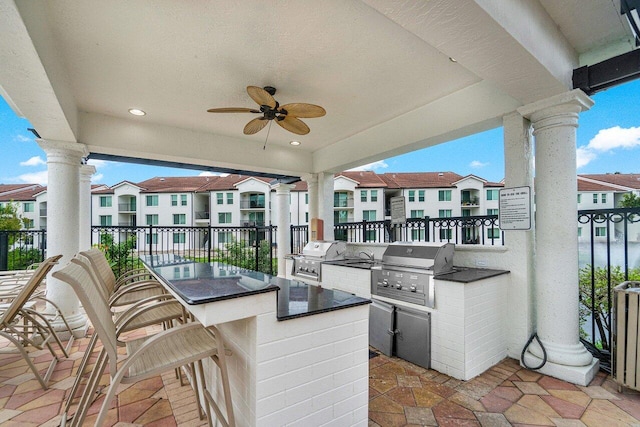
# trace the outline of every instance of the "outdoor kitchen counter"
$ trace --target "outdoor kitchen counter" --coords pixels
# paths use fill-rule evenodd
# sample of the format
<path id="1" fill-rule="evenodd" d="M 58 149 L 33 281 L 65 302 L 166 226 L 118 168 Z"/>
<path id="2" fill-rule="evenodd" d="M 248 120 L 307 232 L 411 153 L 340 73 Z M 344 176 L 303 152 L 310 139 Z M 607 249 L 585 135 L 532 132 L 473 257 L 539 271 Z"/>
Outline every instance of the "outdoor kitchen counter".
<path id="1" fill-rule="evenodd" d="M 327 289 L 297 281 L 278 277 L 217 262 L 207 263 L 188 261 L 157 265 L 145 263 L 148 268 L 181 299 L 189 305 L 197 305 L 222 301 L 230 299 L 246 297 L 263 293 L 277 291 L 277 319 L 282 321 L 356 306 L 369 304 L 370 300 L 339 290 Z"/>
<path id="2" fill-rule="evenodd" d="M 298 423 L 302 425 L 321 425 L 333 422 L 337 425 L 366 425 L 368 417 L 368 330 L 369 300 L 349 293 L 320 287 L 220 264 L 182 262 L 162 266 L 147 264 L 153 273 L 182 304 L 191 315 L 206 327 L 215 326 L 222 334 L 225 347 L 233 353 L 227 359 L 236 426 L 271 426 Z M 215 393 L 214 399 L 222 402 L 221 387 L 217 387 L 219 371 L 211 361 L 205 361 L 205 379 Z M 188 292 L 195 304 L 188 304 L 178 292 Z"/>
<path id="3" fill-rule="evenodd" d="M 454 282 L 469 283 L 509 273 L 509 270 L 502 270 L 478 268 L 460 267 L 454 267 L 454 271 L 434 276 L 434 279 L 439 280 L 444 280 Z"/>

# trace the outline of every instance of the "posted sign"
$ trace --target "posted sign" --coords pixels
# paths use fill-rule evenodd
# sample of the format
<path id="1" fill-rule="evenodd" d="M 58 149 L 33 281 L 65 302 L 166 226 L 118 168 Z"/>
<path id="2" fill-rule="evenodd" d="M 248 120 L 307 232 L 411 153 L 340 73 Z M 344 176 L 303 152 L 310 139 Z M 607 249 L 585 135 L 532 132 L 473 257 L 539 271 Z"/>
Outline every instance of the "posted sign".
<path id="1" fill-rule="evenodd" d="M 391 224 L 404 224 L 406 221 L 405 203 L 405 199 L 402 195 L 397 197 L 393 197 L 390 199 L 391 215 Z"/>
<path id="2" fill-rule="evenodd" d="M 499 224 L 501 230 L 531 230 L 531 209 L 530 186 L 522 187 L 501 189 L 499 192 Z"/>

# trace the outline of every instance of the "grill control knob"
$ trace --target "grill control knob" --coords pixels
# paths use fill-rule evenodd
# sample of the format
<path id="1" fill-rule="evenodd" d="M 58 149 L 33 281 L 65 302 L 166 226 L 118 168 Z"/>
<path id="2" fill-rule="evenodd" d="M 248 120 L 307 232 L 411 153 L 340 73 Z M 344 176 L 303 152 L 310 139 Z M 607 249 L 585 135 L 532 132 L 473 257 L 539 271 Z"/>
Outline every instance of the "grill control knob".
<path id="1" fill-rule="evenodd" d="M 412 292 L 416 292 L 417 291 L 417 287 L 415 285 L 411 285 L 410 287 L 410 291 Z"/>
<path id="2" fill-rule="evenodd" d="M 402 289 L 402 285 L 401 283 L 397 283 L 396 285 L 396 289 Z"/>
<path id="3" fill-rule="evenodd" d="M 389 286 L 388 281 L 387 279 L 383 279 L 382 283 L 384 287 L 388 287 Z"/>

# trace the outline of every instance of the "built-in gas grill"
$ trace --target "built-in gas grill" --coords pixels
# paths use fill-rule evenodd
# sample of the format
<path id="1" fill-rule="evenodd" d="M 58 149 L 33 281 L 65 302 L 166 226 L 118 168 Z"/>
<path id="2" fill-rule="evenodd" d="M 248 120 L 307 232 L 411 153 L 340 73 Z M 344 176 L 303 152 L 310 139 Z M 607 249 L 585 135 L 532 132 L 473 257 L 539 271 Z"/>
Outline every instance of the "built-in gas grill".
<path id="1" fill-rule="evenodd" d="M 321 279 L 321 263 L 325 261 L 343 259 L 346 251 L 346 242 L 340 241 L 311 241 L 304 246 L 301 254 L 293 257 L 293 267 L 292 276 L 296 279 L 306 282 L 318 283 Z"/>
<path id="2" fill-rule="evenodd" d="M 421 243 L 404 243 L 390 244 L 385 251 L 382 258 L 382 265 L 372 267 L 372 294 L 428 307 L 434 308 L 435 302 L 435 293 L 433 277 L 453 270 L 454 244 L 448 243 L 441 246 L 437 245 Z"/>

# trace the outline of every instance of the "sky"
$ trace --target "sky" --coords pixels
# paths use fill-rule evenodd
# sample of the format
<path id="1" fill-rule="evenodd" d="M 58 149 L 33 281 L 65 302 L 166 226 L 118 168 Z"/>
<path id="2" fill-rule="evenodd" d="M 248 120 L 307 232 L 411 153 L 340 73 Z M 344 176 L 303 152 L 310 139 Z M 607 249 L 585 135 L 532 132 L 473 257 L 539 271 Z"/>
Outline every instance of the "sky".
<path id="1" fill-rule="evenodd" d="M 577 132 L 577 165 L 579 174 L 612 173 L 640 173 L 640 79 L 592 95 L 595 105 L 589 110 L 580 114 Z M 361 170 L 372 170 L 377 173 L 394 172 L 436 172 L 451 171 L 463 176 L 473 174 L 492 182 L 500 182 L 504 177 L 504 161 L 502 127 L 435 146 L 355 168 Z M 0 96 L 0 184 L 33 183 L 47 185 L 46 155 L 34 140 L 34 136 L 26 129 L 32 127 L 27 120 L 18 117 Z M 194 176 L 212 173 L 183 169 L 177 169 L 104 161 L 89 161 L 98 169 L 91 182 L 98 184 L 114 185 L 124 180 L 138 182 L 158 176 Z"/>

